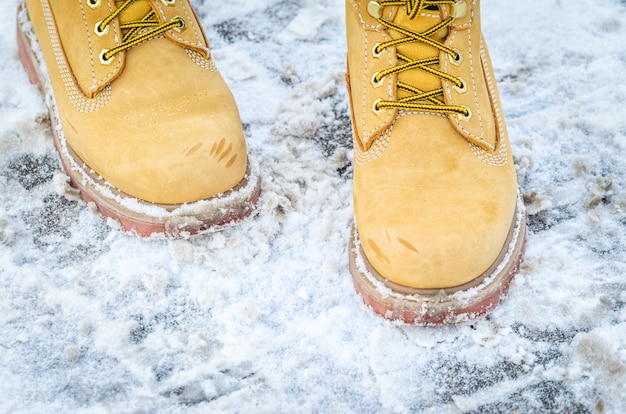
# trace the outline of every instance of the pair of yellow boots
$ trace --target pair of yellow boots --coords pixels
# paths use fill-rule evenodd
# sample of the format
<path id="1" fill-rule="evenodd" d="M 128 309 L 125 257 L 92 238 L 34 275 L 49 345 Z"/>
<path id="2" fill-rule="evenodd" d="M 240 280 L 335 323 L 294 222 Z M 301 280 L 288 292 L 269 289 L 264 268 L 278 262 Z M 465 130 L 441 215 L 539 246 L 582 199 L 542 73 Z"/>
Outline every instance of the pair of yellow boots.
<path id="1" fill-rule="evenodd" d="M 482 315 L 495 307 L 519 267 L 525 236 L 525 223 L 508 139 L 491 65 L 480 27 L 479 0 L 347 0 L 348 82 L 354 133 L 354 199 L 355 223 L 350 241 L 350 269 L 357 291 L 376 312 L 389 319 L 418 324 L 454 323 Z M 94 201 L 103 216 L 117 220 L 123 229 L 144 236 L 190 234 L 232 223 L 253 213 L 260 194 L 259 169 L 248 154 L 236 103 L 213 62 L 206 37 L 189 0 L 20 0 L 18 8 L 18 47 L 31 81 L 39 85 L 49 108 L 56 147 L 65 170 L 86 201 Z"/>

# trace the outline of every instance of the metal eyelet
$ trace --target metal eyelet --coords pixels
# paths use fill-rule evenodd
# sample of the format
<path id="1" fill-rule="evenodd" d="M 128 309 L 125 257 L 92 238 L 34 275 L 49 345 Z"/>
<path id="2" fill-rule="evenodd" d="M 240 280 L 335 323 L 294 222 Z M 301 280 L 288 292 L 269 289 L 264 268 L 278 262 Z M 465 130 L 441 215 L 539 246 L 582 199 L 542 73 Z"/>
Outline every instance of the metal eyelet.
<path id="1" fill-rule="evenodd" d="M 467 91 L 467 85 L 465 81 L 460 77 L 458 77 L 458 79 L 461 83 L 461 86 L 455 85 L 453 85 L 453 89 L 457 91 L 457 92 L 461 94 L 465 94 Z"/>
<path id="2" fill-rule="evenodd" d="M 373 76 L 371 80 L 371 83 L 374 88 L 378 88 L 382 86 L 384 83 L 384 82 L 383 78 L 379 79 L 377 79 L 378 76 L 380 72 L 376 72 Z"/>
<path id="3" fill-rule="evenodd" d="M 107 66 L 112 64 L 114 60 L 114 57 L 112 57 L 108 59 L 106 59 L 105 54 L 110 50 L 108 49 L 104 49 L 100 52 L 99 57 L 101 64 L 106 65 L 108 65 Z"/>
<path id="4" fill-rule="evenodd" d="M 452 7 L 451 17 L 455 19 L 459 19 L 465 17 L 466 14 L 468 9 L 467 4 L 464 0 L 460 0 L 456 2 L 455 2 Z"/>
<path id="5" fill-rule="evenodd" d="M 181 17 L 177 15 L 178 16 L 173 17 L 172 20 L 173 21 L 178 21 L 182 22 L 181 26 L 179 27 L 173 27 L 173 31 L 174 30 L 180 33 L 181 32 L 186 28 L 186 24 L 185 20 Z"/>
<path id="6" fill-rule="evenodd" d="M 171 6 L 175 5 L 176 0 L 161 0 L 163 4 L 167 6 Z"/>
<path id="7" fill-rule="evenodd" d="M 94 29 L 94 33 L 99 37 L 103 37 L 107 35 L 109 31 L 109 25 L 107 25 L 103 28 L 105 29 L 100 29 L 100 25 L 102 24 L 102 21 L 100 21 L 96 23 Z"/>
<path id="8" fill-rule="evenodd" d="M 372 51 L 372 56 L 375 58 L 379 58 L 383 55 L 383 51 L 381 50 L 380 52 L 378 51 L 377 50 L 381 43 L 376 43 L 373 48 Z"/>
<path id="9" fill-rule="evenodd" d="M 376 99 L 378 100 L 375 100 L 372 106 L 372 111 L 375 115 L 379 115 L 384 112 L 384 109 L 382 109 L 378 108 L 378 103 L 382 102 L 382 100 L 380 99 Z"/>
<path id="10" fill-rule="evenodd" d="M 473 115 L 471 110 L 468 106 L 462 105 L 460 106 L 465 109 L 467 111 L 467 115 L 461 114 L 457 114 L 458 117 L 460 121 L 462 121 L 469 122 L 472 118 Z"/>
<path id="11" fill-rule="evenodd" d="M 368 2 L 367 7 L 367 11 L 369 15 L 375 19 L 379 19 L 382 17 L 382 13 L 383 7 L 377 2 L 372 0 Z"/>
<path id="12" fill-rule="evenodd" d="M 101 0 L 86 0 L 87 5 L 92 9 L 95 9 L 101 6 L 102 2 Z"/>
<path id="13" fill-rule="evenodd" d="M 448 55 L 449 59 L 452 64 L 456 66 L 460 66 L 463 63 L 464 59 L 462 53 L 457 49 L 453 49 L 456 54 L 457 54 L 457 58 L 455 60 L 454 56 L 450 55 Z"/>

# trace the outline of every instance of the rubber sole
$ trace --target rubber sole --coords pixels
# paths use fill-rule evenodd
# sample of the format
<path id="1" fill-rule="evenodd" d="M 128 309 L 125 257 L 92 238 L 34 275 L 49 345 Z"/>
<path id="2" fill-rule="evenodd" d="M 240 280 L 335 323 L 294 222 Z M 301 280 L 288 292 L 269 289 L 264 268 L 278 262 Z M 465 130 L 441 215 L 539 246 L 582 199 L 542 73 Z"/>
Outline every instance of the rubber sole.
<path id="1" fill-rule="evenodd" d="M 102 179 L 97 173 L 89 168 L 69 147 L 64 136 L 48 73 L 44 59 L 23 1 L 19 0 L 17 18 L 17 40 L 19 53 L 24 67 L 31 83 L 38 86 L 44 97 L 49 113 L 53 134 L 54 146 L 60 158 L 63 169 L 70 179 L 70 184 L 79 190 L 84 202 L 95 204 L 101 215 L 116 222 L 123 231 L 137 234 L 142 237 L 159 236 L 176 237 L 218 230 L 231 225 L 255 213 L 261 191 L 260 182 L 260 167 L 248 154 L 248 168 L 242 181 L 232 189 L 207 199 L 178 205 L 170 205 L 156 204 L 127 195 Z"/>
<path id="2" fill-rule="evenodd" d="M 508 291 L 512 280 L 519 270 L 525 245 L 526 235 L 526 221 L 523 206 L 519 201 L 518 206 L 507 241 L 498 259 L 487 272 L 463 287 L 444 289 L 413 289 L 409 288 L 395 289 L 393 284 L 376 272 L 363 253 L 355 224 L 350 238 L 349 265 L 351 274 L 356 290 L 364 302 L 377 314 L 387 319 L 413 325 L 437 325 L 459 323 L 471 320 L 483 316 L 496 308 L 502 298 Z"/>

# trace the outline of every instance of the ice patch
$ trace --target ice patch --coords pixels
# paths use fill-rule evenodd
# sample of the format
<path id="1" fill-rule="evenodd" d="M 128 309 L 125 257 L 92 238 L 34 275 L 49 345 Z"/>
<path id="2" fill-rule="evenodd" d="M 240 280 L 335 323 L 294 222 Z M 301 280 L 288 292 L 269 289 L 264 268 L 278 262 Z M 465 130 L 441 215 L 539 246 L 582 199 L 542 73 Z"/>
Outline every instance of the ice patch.
<path id="1" fill-rule="evenodd" d="M 282 42 L 292 42 L 297 40 L 304 41 L 310 41 L 314 39 L 320 27 L 331 18 L 327 8 L 317 5 L 301 9 L 296 17 L 277 37 L 278 40 Z"/>

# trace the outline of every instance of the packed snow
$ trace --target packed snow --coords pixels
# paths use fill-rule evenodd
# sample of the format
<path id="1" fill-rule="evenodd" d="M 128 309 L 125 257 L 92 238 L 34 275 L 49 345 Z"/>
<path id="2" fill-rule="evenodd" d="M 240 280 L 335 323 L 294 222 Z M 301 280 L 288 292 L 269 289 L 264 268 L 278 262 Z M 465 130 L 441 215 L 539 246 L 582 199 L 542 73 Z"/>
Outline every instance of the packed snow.
<path id="1" fill-rule="evenodd" d="M 529 412 L 626 413 L 626 56 L 626 0 L 482 0 L 483 25 L 498 81 L 530 227 L 523 267 L 499 308 L 487 317 L 461 325 L 423 328 L 393 324 L 374 315 L 355 293 L 348 270 L 348 240 L 351 221 L 351 131 L 344 79 L 345 53 L 344 3 L 337 0 L 240 0 L 228 2 L 194 1 L 217 61 L 238 102 L 250 148 L 260 164 L 263 191 L 258 215 L 224 231 L 179 240 L 147 240 L 123 233 L 103 221 L 68 188 L 53 149 L 48 115 L 38 90 L 28 82 L 16 49 L 14 0 L 6 0 L 0 37 L 0 180 L 0 413 L 129 413 L 152 412 L 172 413 L 241 412 L 276 413 L 452 413 Z"/>

